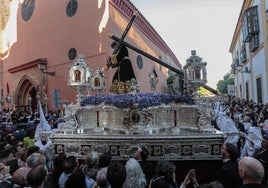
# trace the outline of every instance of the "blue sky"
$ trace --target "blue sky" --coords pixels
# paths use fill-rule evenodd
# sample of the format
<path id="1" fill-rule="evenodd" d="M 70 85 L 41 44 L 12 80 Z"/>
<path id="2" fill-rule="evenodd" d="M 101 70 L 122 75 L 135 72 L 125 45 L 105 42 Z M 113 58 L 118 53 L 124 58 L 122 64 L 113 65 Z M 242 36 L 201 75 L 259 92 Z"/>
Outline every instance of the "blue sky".
<path id="1" fill-rule="evenodd" d="M 243 0 L 130 0 L 150 23 L 171 49 L 183 66 L 185 65 L 186 59 L 190 57 L 191 53 L 191 50 L 196 50 L 198 56 L 202 57 L 207 63 L 208 81 L 208 85 L 216 89 L 216 85 L 218 81 L 223 79 L 223 76 L 229 72 L 231 67 L 232 59 L 229 49 L 233 35 L 243 2 Z"/>

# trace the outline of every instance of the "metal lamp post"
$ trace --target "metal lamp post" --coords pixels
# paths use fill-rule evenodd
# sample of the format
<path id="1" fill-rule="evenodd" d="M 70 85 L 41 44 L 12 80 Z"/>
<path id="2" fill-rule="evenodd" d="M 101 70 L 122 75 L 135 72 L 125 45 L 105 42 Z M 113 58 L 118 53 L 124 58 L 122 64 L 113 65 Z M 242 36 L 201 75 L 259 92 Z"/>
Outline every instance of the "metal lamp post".
<path id="1" fill-rule="evenodd" d="M 0 100 L 1 106 L 1 110 L 3 114 L 4 110 L 5 98 L 3 96 Z"/>
<path id="2" fill-rule="evenodd" d="M 45 109 L 45 114 L 48 115 L 48 97 L 46 93 L 44 97 Z"/>
<path id="3" fill-rule="evenodd" d="M 35 114 L 35 118 L 38 118 L 36 116 L 39 112 L 40 114 L 39 107 L 40 95 L 38 91 L 36 96 L 37 102 L 36 109 L 37 109 Z"/>
<path id="4" fill-rule="evenodd" d="M 8 104 L 8 109 L 10 109 L 10 105 L 12 100 L 10 95 L 8 94 L 6 98 L 6 100 Z"/>
<path id="5" fill-rule="evenodd" d="M 7 93 L 6 101 L 8 104 L 8 119 L 12 120 L 11 119 L 10 106 L 12 100 L 10 95 L 8 94 Z"/>
<path id="6" fill-rule="evenodd" d="M 30 109 L 30 113 L 32 116 L 32 103 L 31 105 L 32 101 L 32 98 L 30 94 L 28 97 L 28 101 Z"/>

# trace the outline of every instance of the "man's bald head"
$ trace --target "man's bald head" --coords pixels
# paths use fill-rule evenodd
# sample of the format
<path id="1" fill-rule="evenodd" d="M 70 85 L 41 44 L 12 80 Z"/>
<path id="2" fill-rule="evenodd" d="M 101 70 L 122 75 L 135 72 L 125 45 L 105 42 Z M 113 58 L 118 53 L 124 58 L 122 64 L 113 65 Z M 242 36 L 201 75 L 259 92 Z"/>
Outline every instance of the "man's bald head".
<path id="1" fill-rule="evenodd" d="M 250 157 L 243 157 L 239 162 L 239 174 L 240 176 L 243 180 L 244 184 L 247 183 L 257 183 L 261 184 L 262 181 L 264 176 L 264 168 L 260 161 L 257 160 L 257 159 Z"/>

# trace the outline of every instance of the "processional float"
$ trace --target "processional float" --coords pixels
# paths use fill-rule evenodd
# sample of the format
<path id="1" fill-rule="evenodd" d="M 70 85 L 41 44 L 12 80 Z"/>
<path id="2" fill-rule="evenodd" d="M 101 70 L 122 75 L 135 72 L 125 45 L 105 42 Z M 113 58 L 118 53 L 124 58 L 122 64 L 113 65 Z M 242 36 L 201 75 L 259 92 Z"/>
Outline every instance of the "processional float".
<path id="1" fill-rule="evenodd" d="M 87 88 L 93 89 L 97 87 L 105 88 L 105 75 L 99 71 L 99 76 L 97 80 L 92 73 L 91 69 L 86 66 L 87 64 L 82 56 L 70 66 L 69 85 L 77 90 L 77 104 L 70 104 L 65 106 L 66 120 L 64 128 L 59 132 L 53 134 L 52 138 L 56 154 L 64 150 L 67 154 L 75 155 L 80 158 L 84 158 L 90 151 L 94 150 L 100 153 L 109 152 L 112 154 L 114 160 L 126 160 L 137 146 L 146 146 L 150 152 L 149 160 L 158 160 L 162 159 L 173 160 L 217 160 L 221 159 L 220 149 L 224 139 L 224 135 L 213 128 L 210 124 L 210 115 L 208 109 L 211 108 L 210 103 L 203 103 L 201 110 L 199 104 L 194 102 L 189 96 L 181 95 L 182 96 L 156 93 L 145 94 L 134 92 L 129 94 L 111 95 L 103 95 L 99 92 L 97 95 L 81 96 L 81 90 Z M 145 52 L 124 41 L 124 39 L 127 34 L 137 15 L 134 13 L 121 38 L 112 35 L 109 37 L 118 43 L 113 53 L 117 52 L 122 44 L 140 54 L 181 75 L 185 74 L 184 70 L 173 67 Z M 204 84 L 207 80 L 199 78 L 199 83 Z M 190 70 L 192 74 L 196 70 Z M 112 66 L 107 63 L 107 67 Z"/>

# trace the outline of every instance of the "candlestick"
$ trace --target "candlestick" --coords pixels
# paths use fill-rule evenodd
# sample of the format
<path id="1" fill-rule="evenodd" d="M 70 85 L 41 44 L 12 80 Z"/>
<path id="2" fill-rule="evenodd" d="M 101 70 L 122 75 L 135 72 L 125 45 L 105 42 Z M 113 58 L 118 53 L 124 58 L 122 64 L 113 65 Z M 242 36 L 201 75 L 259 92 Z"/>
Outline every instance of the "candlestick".
<path id="1" fill-rule="evenodd" d="M 7 92 L 9 95 L 9 84 L 7 82 Z"/>
<path id="2" fill-rule="evenodd" d="M 177 114 L 175 109 L 174 111 L 174 127 L 178 126 L 177 125 Z"/>
<path id="3" fill-rule="evenodd" d="M 97 115 L 97 127 L 99 127 L 99 111 L 98 110 L 96 111 Z"/>

